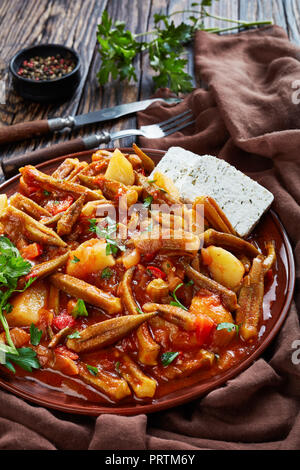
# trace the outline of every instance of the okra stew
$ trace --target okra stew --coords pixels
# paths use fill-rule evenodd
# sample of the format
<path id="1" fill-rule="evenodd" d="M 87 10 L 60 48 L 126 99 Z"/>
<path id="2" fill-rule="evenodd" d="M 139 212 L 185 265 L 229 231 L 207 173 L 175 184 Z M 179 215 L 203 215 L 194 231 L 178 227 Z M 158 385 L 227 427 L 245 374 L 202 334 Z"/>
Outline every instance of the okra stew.
<path id="1" fill-rule="evenodd" d="M 0 367 L 21 378 L 28 378 L 51 388 L 92 402 L 109 404 L 150 403 L 174 391 L 208 379 L 230 369 L 254 350 L 263 324 L 262 309 L 264 294 L 272 281 L 276 256 L 274 243 L 240 238 L 214 199 L 201 195 L 193 201 L 183 202 L 174 183 L 168 178 L 155 170 L 153 160 L 134 144 L 132 154 L 123 154 L 120 150 L 95 152 L 89 162 L 67 157 L 50 176 L 32 166 L 22 167 L 18 191 L 8 199 L 5 195 L 0 195 L 0 324 Z"/>

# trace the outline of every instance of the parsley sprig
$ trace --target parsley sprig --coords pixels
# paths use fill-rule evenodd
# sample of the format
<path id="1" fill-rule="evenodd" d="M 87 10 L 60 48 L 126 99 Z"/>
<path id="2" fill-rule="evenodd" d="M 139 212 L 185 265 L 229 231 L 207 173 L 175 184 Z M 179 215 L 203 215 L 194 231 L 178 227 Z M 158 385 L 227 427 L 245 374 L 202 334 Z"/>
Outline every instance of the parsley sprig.
<path id="1" fill-rule="evenodd" d="M 24 347 L 22 348 L 16 348 L 16 352 L 10 353 L 12 352 L 6 352 L 5 357 L 5 365 L 8 369 L 14 373 L 16 372 L 14 367 L 12 363 L 17 365 L 27 371 L 32 373 L 32 369 L 40 369 L 40 364 L 36 356 L 36 352 L 32 349 L 28 347 Z"/>
<path id="2" fill-rule="evenodd" d="M 11 305 L 8 301 L 11 295 L 15 292 L 22 292 L 29 287 L 36 278 L 32 278 L 26 283 L 24 288 L 20 290 L 16 288 L 20 277 L 28 274 L 31 269 L 31 264 L 27 261 L 23 259 L 15 245 L 5 236 L 0 236 L 0 320 L 6 335 L 7 343 L 11 349 L 10 353 L 18 354 L 10 335 L 8 323 L 5 314 L 9 314 L 12 309 Z"/>
<path id="3" fill-rule="evenodd" d="M 177 290 L 185 284 L 183 283 L 181 283 L 177 285 L 177 286 L 171 294 L 174 299 L 174 301 L 171 301 L 170 304 L 171 305 L 179 307 L 184 310 L 187 311 L 189 310 L 178 300 L 176 293 Z"/>
<path id="4" fill-rule="evenodd" d="M 97 75 L 100 84 L 103 85 L 111 79 L 128 80 L 132 79 L 137 82 L 134 61 L 140 54 L 148 53 L 149 63 L 155 73 L 153 79 L 155 87 L 168 87 L 175 93 L 186 93 L 192 90 L 192 78 L 185 70 L 188 61 L 184 58 L 185 46 L 192 41 L 196 30 L 202 30 L 211 33 L 218 33 L 235 29 L 271 24 L 273 21 L 264 21 L 250 22 L 221 17 L 212 14 L 206 9 L 212 5 L 212 0 L 203 0 L 191 4 L 191 9 L 176 11 L 170 14 L 154 14 L 154 27 L 152 31 L 136 34 L 127 29 L 125 23 L 119 21 L 113 22 L 107 11 L 103 12 L 101 22 L 98 26 L 97 37 L 102 62 L 101 67 Z M 220 21 L 231 23 L 230 27 L 222 28 L 205 28 L 204 20 L 207 16 Z M 184 13 L 190 14 L 187 20 L 176 26 L 172 17 Z M 149 41 L 141 40 L 141 37 L 151 36 Z"/>

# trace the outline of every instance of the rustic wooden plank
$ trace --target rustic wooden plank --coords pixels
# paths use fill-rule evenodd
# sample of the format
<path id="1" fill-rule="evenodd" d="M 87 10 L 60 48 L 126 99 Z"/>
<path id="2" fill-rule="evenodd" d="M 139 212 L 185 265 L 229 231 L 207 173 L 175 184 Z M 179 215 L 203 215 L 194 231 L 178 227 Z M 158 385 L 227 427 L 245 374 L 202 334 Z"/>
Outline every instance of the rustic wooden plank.
<path id="1" fill-rule="evenodd" d="M 300 43 L 300 0 L 290 0 L 284 2 L 284 6 L 286 17 L 288 33 L 291 41 L 299 45 Z"/>
<path id="2" fill-rule="evenodd" d="M 286 29 L 286 18 L 283 0 L 248 0 L 247 2 L 240 0 L 239 13 L 239 20 L 253 21 L 272 20 L 276 24 Z"/>
<path id="3" fill-rule="evenodd" d="M 149 64 L 148 55 L 144 54 L 141 59 L 141 77 L 139 85 L 139 99 L 146 99 L 154 93 L 154 89 L 153 82 L 152 78 L 154 73 Z M 149 7 L 148 16 L 147 27 L 145 31 L 152 31 L 154 27 L 154 14 L 160 13 L 167 14 L 169 10 L 169 0 L 151 0 Z M 143 36 L 143 40 L 151 41 L 151 35 Z"/>
<path id="4" fill-rule="evenodd" d="M 74 97 L 67 102 L 48 106 L 35 103 L 27 102 L 10 90 L 9 91 L 5 105 L 0 105 L 0 123 L 8 124 L 58 115 L 74 114 L 77 110 L 96 42 L 95 34 L 97 21 L 107 2 L 105 1 L 91 0 L 87 2 L 75 2 L 71 0 L 65 0 L 61 2 L 43 0 L 39 2 L 32 0 L 19 1 L 11 3 L 9 0 L 5 0 L 5 28 L 7 36 L 4 59 L 7 63 L 9 59 L 18 49 L 34 43 L 40 43 L 53 42 L 65 44 L 72 47 L 78 51 L 81 57 L 82 67 L 82 78 L 81 83 Z M 9 155 L 13 153 L 20 154 L 58 140 L 58 135 L 50 139 L 42 139 L 26 142 L 13 146 L 2 147 L 2 155 Z"/>
<path id="5" fill-rule="evenodd" d="M 125 81 L 121 83 L 117 80 L 100 87 L 97 81 L 96 74 L 101 66 L 101 59 L 96 47 L 78 111 L 80 113 L 112 106 L 123 103 L 136 101 L 140 99 L 139 92 L 139 85 L 141 78 L 141 62 L 138 57 L 135 61 L 136 74 L 138 79 L 137 83 Z M 125 21 L 127 28 L 136 34 L 147 30 L 149 12 L 151 0 L 143 1 L 143 9 L 139 0 L 115 0 L 108 3 L 108 12 L 114 21 L 119 20 Z M 136 118 L 133 116 L 128 118 L 123 118 L 117 121 L 105 123 L 105 129 L 109 131 L 114 131 L 136 127 Z M 110 147 L 115 146 L 131 146 L 135 138 L 127 138 L 120 141 L 115 141 L 115 145 L 109 144 Z M 96 125 L 79 131 L 80 135 L 86 135 L 100 130 L 102 126 Z"/>
<path id="6" fill-rule="evenodd" d="M 212 7 L 206 9 L 213 15 L 230 19 L 238 19 L 238 13 L 239 9 L 238 7 L 239 3 L 238 0 L 229 0 L 231 1 L 224 0 L 220 0 L 216 2 L 213 2 Z M 233 26 L 230 22 L 225 21 L 221 21 L 215 18 L 206 18 L 204 23 L 206 28 L 211 28 L 216 27 L 225 28 Z"/>

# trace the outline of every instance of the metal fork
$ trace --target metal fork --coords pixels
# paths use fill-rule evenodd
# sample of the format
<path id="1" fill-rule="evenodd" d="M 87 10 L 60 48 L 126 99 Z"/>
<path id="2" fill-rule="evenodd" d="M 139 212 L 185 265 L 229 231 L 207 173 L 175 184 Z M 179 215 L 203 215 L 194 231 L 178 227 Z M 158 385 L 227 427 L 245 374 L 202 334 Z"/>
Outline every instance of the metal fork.
<path id="1" fill-rule="evenodd" d="M 86 137 L 82 139 L 85 143 L 86 149 L 97 147 L 101 144 L 131 136 L 143 136 L 150 139 L 155 139 L 165 137 L 187 127 L 195 122 L 191 111 L 188 110 L 184 112 L 159 123 L 151 125 L 143 126 L 137 129 L 127 129 L 111 133 L 103 131 L 101 133 Z"/>
<path id="2" fill-rule="evenodd" d="M 44 148 L 33 151 L 24 155 L 13 155 L 8 157 L 4 157 L 1 163 L 3 172 L 6 178 L 10 177 L 16 173 L 20 167 L 29 164 L 34 165 L 56 157 L 69 155 L 73 153 L 96 148 L 103 144 L 119 139 L 132 136 L 143 136 L 150 139 L 155 139 L 165 137 L 189 126 L 195 122 L 191 111 L 188 110 L 169 119 L 153 125 L 142 126 L 138 129 L 127 129 L 111 133 L 105 131 L 86 137 L 81 137 Z"/>

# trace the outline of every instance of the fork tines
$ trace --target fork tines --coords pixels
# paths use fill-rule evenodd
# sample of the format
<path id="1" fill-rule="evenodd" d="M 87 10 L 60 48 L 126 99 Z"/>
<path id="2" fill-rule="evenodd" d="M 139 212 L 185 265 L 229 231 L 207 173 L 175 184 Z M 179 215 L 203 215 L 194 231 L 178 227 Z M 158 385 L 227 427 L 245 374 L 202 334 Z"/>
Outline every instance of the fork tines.
<path id="1" fill-rule="evenodd" d="M 193 116 L 192 112 L 189 110 L 184 111 L 184 112 L 170 118 L 157 124 L 161 129 L 164 133 L 165 136 L 169 135 L 190 125 L 194 123 Z"/>

